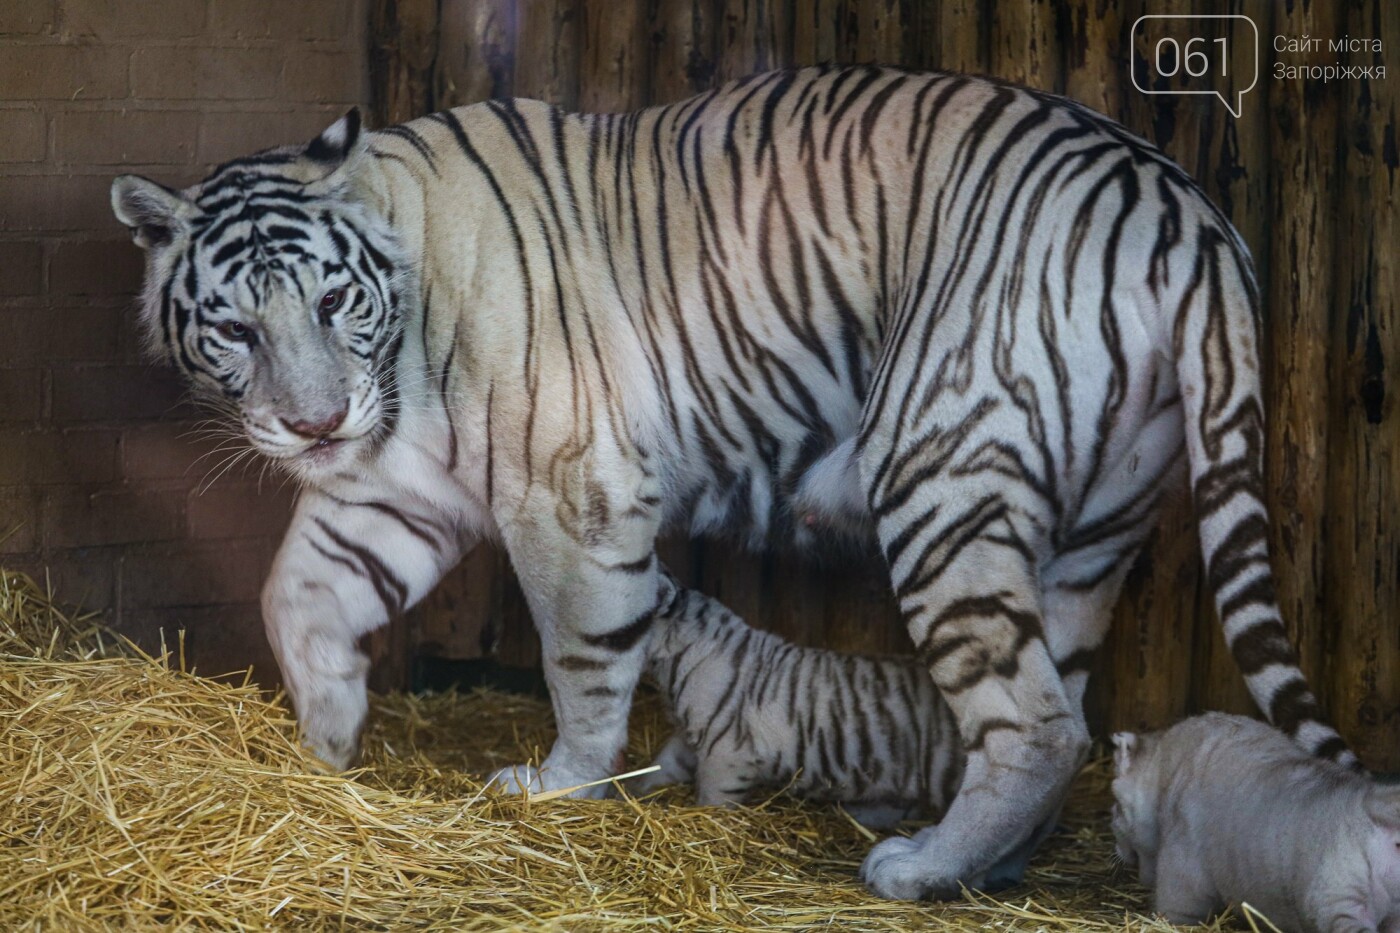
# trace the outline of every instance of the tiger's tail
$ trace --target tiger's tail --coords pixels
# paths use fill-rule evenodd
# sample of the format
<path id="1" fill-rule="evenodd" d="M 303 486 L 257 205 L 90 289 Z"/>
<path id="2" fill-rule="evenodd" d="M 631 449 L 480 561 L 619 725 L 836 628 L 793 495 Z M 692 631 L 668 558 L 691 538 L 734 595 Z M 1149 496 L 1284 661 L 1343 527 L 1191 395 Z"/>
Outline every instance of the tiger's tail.
<path id="1" fill-rule="evenodd" d="M 1172 347 L 1185 420 L 1185 432 L 1201 546 L 1208 580 L 1228 646 L 1255 701 L 1273 723 L 1314 755 L 1355 768 L 1358 761 L 1339 734 L 1324 718 L 1304 676 L 1280 613 L 1268 546 L 1269 521 L 1264 498 L 1263 458 L 1265 439 L 1260 366 L 1260 321 L 1257 289 L 1246 249 L 1231 229 L 1203 223 L 1194 263 L 1173 320 Z"/>

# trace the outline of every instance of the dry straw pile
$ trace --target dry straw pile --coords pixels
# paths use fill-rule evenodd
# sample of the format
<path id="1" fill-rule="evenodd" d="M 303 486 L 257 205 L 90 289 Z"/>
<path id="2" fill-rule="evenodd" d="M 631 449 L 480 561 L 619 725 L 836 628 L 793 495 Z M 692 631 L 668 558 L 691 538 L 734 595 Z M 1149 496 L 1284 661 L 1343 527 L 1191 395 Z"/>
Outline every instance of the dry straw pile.
<path id="1" fill-rule="evenodd" d="M 1144 892 L 1110 865 L 1103 766 L 1088 768 L 1065 818 L 1070 830 L 1040 853 L 1028 884 L 994 899 L 978 896 L 947 905 L 895 904 L 872 899 L 853 879 L 870 839 L 839 811 L 778 799 L 756 809 L 721 811 L 689 807 L 679 789 L 646 801 L 531 801 L 483 793 L 478 774 L 497 764 L 538 755 L 551 738 L 547 703 L 490 693 L 384 698 L 375 705 L 365 769 L 350 777 L 320 775 L 295 743 L 291 715 L 252 684 L 215 681 L 183 672 L 178 657 L 154 659 L 103 643 L 100 631 L 65 617 L 27 577 L 0 575 L 0 930 L 62 930 L 175 927 L 216 929 L 689 930 L 789 929 L 896 930 L 1164 930 L 1170 927 L 1144 916 Z M 655 708 L 642 704 L 632 749 L 640 758 L 662 733 Z"/>

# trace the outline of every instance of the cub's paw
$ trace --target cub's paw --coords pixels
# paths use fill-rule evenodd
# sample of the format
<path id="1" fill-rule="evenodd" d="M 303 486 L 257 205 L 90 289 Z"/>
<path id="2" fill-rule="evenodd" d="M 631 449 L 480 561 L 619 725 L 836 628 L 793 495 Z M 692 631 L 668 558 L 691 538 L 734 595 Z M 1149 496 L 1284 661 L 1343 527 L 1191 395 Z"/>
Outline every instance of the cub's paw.
<path id="1" fill-rule="evenodd" d="M 956 880 L 940 878 L 931 862 L 925 842 L 917 838 L 892 837 L 874 846 L 862 865 L 860 872 L 861 880 L 871 892 L 886 899 L 897 900 L 951 899 L 960 895 L 960 888 Z"/>
<path id="2" fill-rule="evenodd" d="M 630 796 L 644 796 L 669 785 L 693 783 L 696 775 L 697 759 L 695 754 L 684 742 L 680 735 L 671 738 L 656 756 L 651 766 L 656 770 L 627 780 L 621 784 Z"/>
<path id="3" fill-rule="evenodd" d="M 620 782 L 622 788 L 628 796 L 635 797 L 645 796 L 669 786 L 688 782 L 684 779 L 663 769 L 645 774 Z"/>

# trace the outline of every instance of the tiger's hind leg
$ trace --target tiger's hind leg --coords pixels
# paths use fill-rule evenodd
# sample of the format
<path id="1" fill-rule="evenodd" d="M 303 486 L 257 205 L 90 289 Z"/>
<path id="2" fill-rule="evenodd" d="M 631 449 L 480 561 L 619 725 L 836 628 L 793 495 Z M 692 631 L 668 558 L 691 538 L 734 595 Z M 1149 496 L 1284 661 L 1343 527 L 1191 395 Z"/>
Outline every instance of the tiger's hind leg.
<path id="1" fill-rule="evenodd" d="M 989 870 L 980 882 L 972 886 L 984 892 L 991 893 L 1003 890 L 1021 883 L 1029 866 L 1031 858 L 1042 843 L 1053 833 L 1058 817 L 1058 808 L 1056 814 L 1042 823 L 1028 839 Z"/>
<path id="2" fill-rule="evenodd" d="M 1137 525 L 1131 527 L 1125 536 L 1106 542 L 1093 553 L 1068 555 L 1053 561 L 1041 572 L 1046 642 L 1074 714 L 1084 724 L 1083 701 L 1093 657 L 1106 636 L 1124 580 L 1144 540 L 1155 523 L 1155 511 L 1148 511 Z M 1057 808 L 1038 826 L 1029 839 L 988 872 L 979 888 L 993 892 L 1020 883 L 1037 848 L 1056 831 L 1061 808 Z"/>
<path id="3" fill-rule="evenodd" d="M 897 900 L 957 896 L 961 884 L 976 884 L 1031 837 L 1036 828 L 1056 812 L 1089 745 L 1088 732 L 1066 693 L 1045 640 L 1034 552 L 1010 505 L 1000 496 L 924 478 L 915 494 L 903 497 L 897 509 L 878 510 L 881 537 L 906 624 L 937 685 L 953 711 L 967 756 L 963 783 L 942 821 L 910 839 L 890 838 L 875 846 L 862 867 L 862 878 L 874 893 Z"/>

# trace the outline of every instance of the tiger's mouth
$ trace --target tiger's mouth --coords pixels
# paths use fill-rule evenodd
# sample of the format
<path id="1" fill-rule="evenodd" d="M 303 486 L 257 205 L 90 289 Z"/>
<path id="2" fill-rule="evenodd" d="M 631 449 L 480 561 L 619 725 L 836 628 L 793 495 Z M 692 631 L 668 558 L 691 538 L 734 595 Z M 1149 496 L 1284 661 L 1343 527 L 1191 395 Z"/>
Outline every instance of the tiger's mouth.
<path id="1" fill-rule="evenodd" d="M 351 439 L 343 438 L 333 438 L 327 437 L 315 442 L 299 456 L 313 463 L 329 462 L 337 457 L 339 452 L 349 443 Z"/>
<path id="2" fill-rule="evenodd" d="M 253 447 L 263 456 L 292 473 L 305 478 L 340 466 L 379 431 L 383 418 L 382 406 L 374 392 L 351 397 L 341 418 L 322 425 L 307 425 L 282 414 L 263 413 L 261 417 L 244 416 L 244 430 Z"/>
<path id="3" fill-rule="evenodd" d="M 281 456 L 272 458 L 275 463 L 298 481 L 313 483 L 344 468 L 356 459 L 363 442 L 370 435 L 366 434 L 354 437 L 329 437 L 316 440 L 294 452 L 286 452 Z"/>
<path id="4" fill-rule="evenodd" d="M 274 464 L 302 479 L 310 479 L 340 467 L 355 456 L 356 449 L 373 434 L 373 424 L 369 429 L 340 433 L 297 443 L 276 443 L 250 436 L 256 450 Z"/>

